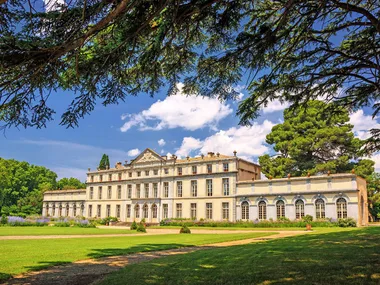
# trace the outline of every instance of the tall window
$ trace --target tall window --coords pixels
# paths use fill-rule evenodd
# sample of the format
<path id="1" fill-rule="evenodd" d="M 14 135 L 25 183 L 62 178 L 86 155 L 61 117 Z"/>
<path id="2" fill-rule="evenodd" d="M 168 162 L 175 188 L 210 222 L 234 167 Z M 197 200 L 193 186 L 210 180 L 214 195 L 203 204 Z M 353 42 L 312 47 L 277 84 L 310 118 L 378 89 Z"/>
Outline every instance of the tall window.
<path id="1" fill-rule="evenodd" d="M 140 206 L 137 204 L 136 203 L 134 210 L 135 208 L 135 218 L 140 218 Z"/>
<path id="2" fill-rule="evenodd" d="M 97 217 L 100 218 L 101 216 L 101 205 L 97 205 Z"/>
<path id="3" fill-rule="evenodd" d="M 94 182 L 94 176 L 92 174 L 90 180 L 92 182 Z"/>
<path id="4" fill-rule="evenodd" d="M 191 203 L 190 212 L 190 216 L 192 219 L 196 219 L 197 217 L 197 204 L 195 203 Z"/>
<path id="5" fill-rule="evenodd" d="M 191 183 L 191 189 L 192 195 L 193 197 L 197 197 L 197 182 L 196 180 L 192 180 Z"/>
<path id="6" fill-rule="evenodd" d="M 121 199 L 121 194 L 122 190 L 121 189 L 121 185 L 118 185 L 117 188 L 118 189 L 117 192 L 117 198 L 120 199 Z"/>
<path id="7" fill-rule="evenodd" d="M 212 217 L 212 203 L 206 203 L 206 219 L 210 219 L 211 221 Z"/>
<path id="8" fill-rule="evenodd" d="M 177 173 L 178 175 L 182 175 L 182 167 L 177 167 Z"/>
<path id="9" fill-rule="evenodd" d="M 285 217 L 285 205 L 284 201 L 280 200 L 279 201 L 278 200 L 276 204 L 277 214 L 277 218 Z"/>
<path id="10" fill-rule="evenodd" d="M 118 173 L 118 180 L 121 181 L 122 179 L 122 173 Z"/>
<path id="11" fill-rule="evenodd" d="M 267 217 L 266 204 L 264 201 L 260 201 L 258 205 L 259 215 L 259 219 L 262 220 L 266 220 Z"/>
<path id="12" fill-rule="evenodd" d="M 224 172 L 228 172 L 229 170 L 229 164 L 227 163 L 223 163 L 223 170 Z"/>
<path id="13" fill-rule="evenodd" d="M 300 218 L 304 217 L 304 203 L 301 199 L 297 200 L 295 204 L 296 212 L 296 219 L 302 219 Z"/>
<path id="14" fill-rule="evenodd" d="M 108 186 L 107 197 L 109 199 L 111 199 L 112 195 L 112 190 L 111 186 Z"/>
<path id="15" fill-rule="evenodd" d="M 107 205 L 106 208 L 106 217 L 110 217 L 111 215 L 111 205 Z"/>
<path id="16" fill-rule="evenodd" d="M 149 170 L 146 170 L 145 172 L 145 176 L 149 176 Z"/>
<path id="17" fill-rule="evenodd" d="M 223 189 L 223 195 L 227 196 L 230 195 L 229 184 L 229 178 L 224 178 L 222 179 Z"/>
<path id="18" fill-rule="evenodd" d="M 192 166 L 192 174 L 197 174 L 197 166 Z"/>
<path id="19" fill-rule="evenodd" d="M 69 204 L 66 204 L 66 216 L 69 216 Z"/>
<path id="20" fill-rule="evenodd" d="M 207 173 L 212 173 L 212 164 L 207 164 Z"/>
<path id="21" fill-rule="evenodd" d="M 246 201 L 244 201 L 241 205 L 241 214 L 242 220 L 249 220 L 249 203 Z"/>
<path id="22" fill-rule="evenodd" d="M 168 204 L 163 204 L 162 207 L 163 205 L 162 209 L 163 207 L 163 218 L 166 219 L 168 218 Z"/>
<path id="23" fill-rule="evenodd" d="M 46 216 L 49 216 L 49 205 L 47 202 L 46 207 Z"/>
<path id="24" fill-rule="evenodd" d="M 116 205 L 116 217 L 119 218 L 120 218 L 120 205 Z"/>
<path id="25" fill-rule="evenodd" d="M 158 175 L 158 170 L 156 169 L 154 169 L 153 173 L 154 171 L 154 175 Z"/>
<path id="26" fill-rule="evenodd" d="M 132 177 L 132 172 L 129 172 L 128 175 L 130 177 Z"/>
<path id="27" fill-rule="evenodd" d="M 85 210 L 84 204 L 81 204 L 81 209 L 80 207 L 81 213 L 82 218 L 84 215 L 84 208 Z"/>
<path id="28" fill-rule="evenodd" d="M 182 197 L 182 181 L 177 181 L 177 197 Z"/>
<path id="29" fill-rule="evenodd" d="M 158 210 L 157 209 L 157 205 L 155 204 L 153 204 L 151 208 L 152 210 L 152 218 L 156 219 L 157 218 L 157 214 Z"/>
<path id="30" fill-rule="evenodd" d="M 130 218 L 131 214 L 131 206 L 129 203 L 127 206 L 127 218 Z"/>
<path id="31" fill-rule="evenodd" d="M 52 216 L 55 216 L 56 208 L 55 202 L 52 207 Z"/>
<path id="32" fill-rule="evenodd" d="M 132 186 L 130 183 L 128 186 L 128 198 L 131 199 L 132 195 Z"/>
<path id="33" fill-rule="evenodd" d="M 167 168 L 164 169 L 164 174 L 169 174 L 169 169 Z"/>
<path id="34" fill-rule="evenodd" d="M 149 196 L 149 184 L 147 183 L 144 184 L 145 194 L 145 198 L 148 198 Z"/>
<path id="35" fill-rule="evenodd" d="M 213 188 L 212 179 L 206 179 L 207 196 L 213 196 Z"/>
<path id="36" fill-rule="evenodd" d="M 101 200 L 102 198 L 102 186 L 99 186 L 98 189 L 98 199 Z"/>
<path id="37" fill-rule="evenodd" d="M 109 174 L 108 176 L 108 180 L 111 181 L 112 181 L 112 174 Z"/>
<path id="38" fill-rule="evenodd" d="M 140 198 L 141 186 L 140 184 L 136 184 L 136 198 Z"/>
<path id="39" fill-rule="evenodd" d="M 58 216 L 61 217 L 62 215 L 62 206 L 60 203 L 58 210 Z"/>
<path id="40" fill-rule="evenodd" d="M 153 197 L 156 198 L 158 197 L 158 184 L 157 183 L 153 183 Z"/>
<path id="41" fill-rule="evenodd" d="M 75 218 L 77 211 L 77 207 L 75 202 L 73 205 L 73 215 Z"/>
<path id="42" fill-rule="evenodd" d="M 325 204 L 323 199 L 317 199 L 315 202 L 316 218 L 319 219 L 324 219 L 325 217 Z"/>
<path id="43" fill-rule="evenodd" d="M 227 202 L 223 202 L 222 205 L 222 218 L 226 220 L 229 220 L 229 203 Z"/>
<path id="44" fill-rule="evenodd" d="M 99 178 L 100 182 L 104 181 L 103 180 L 103 175 L 100 175 Z"/>
<path id="45" fill-rule="evenodd" d="M 345 199 L 343 198 L 339 198 L 336 203 L 337 207 L 337 217 L 340 218 L 347 218 L 347 203 Z"/>
<path id="46" fill-rule="evenodd" d="M 168 197 L 169 195 L 169 183 L 168 182 L 164 182 L 164 197 Z"/>
<path id="47" fill-rule="evenodd" d="M 94 199 L 93 198 L 94 192 L 93 187 L 90 187 L 90 200 Z"/>
<path id="48" fill-rule="evenodd" d="M 182 218 L 182 205 L 181 203 L 177 203 L 176 206 L 176 218 Z"/>
<path id="49" fill-rule="evenodd" d="M 143 218 L 148 218 L 148 214 L 149 208 L 147 204 L 144 204 L 143 209 Z"/>
<path id="50" fill-rule="evenodd" d="M 92 205 L 89 205 L 88 212 L 88 217 L 92 217 Z"/>
<path id="51" fill-rule="evenodd" d="M 138 171 L 137 174 L 138 177 L 141 177 L 141 171 Z"/>

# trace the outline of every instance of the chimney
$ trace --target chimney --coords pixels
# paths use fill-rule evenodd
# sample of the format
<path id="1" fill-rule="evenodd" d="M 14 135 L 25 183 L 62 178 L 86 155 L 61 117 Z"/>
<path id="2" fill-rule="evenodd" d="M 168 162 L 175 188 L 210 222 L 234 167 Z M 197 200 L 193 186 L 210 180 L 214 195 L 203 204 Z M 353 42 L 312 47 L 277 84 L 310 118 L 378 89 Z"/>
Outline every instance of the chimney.
<path id="1" fill-rule="evenodd" d="M 204 155 L 202 154 L 201 153 L 201 158 L 204 159 Z"/>
<path id="2" fill-rule="evenodd" d="M 117 162 L 115 166 L 116 169 L 120 169 L 122 167 L 122 163 L 121 162 Z"/>
<path id="3" fill-rule="evenodd" d="M 128 160 L 125 160 L 124 166 L 127 166 L 128 164 Z"/>
<path id="4" fill-rule="evenodd" d="M 92 169 L 88 168 L 88 172 L 92 171 L 90 170 Z"/>
<path id="5" fill-rule="evenodd" d="M 190 158 L 188 155 L 186 158 L 189 162 Z"/>
<path id="6" fill-rule="evenodd" d="M 220 155 L 220 153 L 218 151 L 216 155 L 217 155 L 218 158 Z"/>
<path id="7" fill-rule="evenodd" d="M 208 152 L 208 157 L 213 157 L 214 156 L 214 152 Z"/>
<path id="8" fill-rule="evenodd" d="M 233 153 L 236 158 L 237 155 L 237 151 L 235 150 L 234 149 Z"/>

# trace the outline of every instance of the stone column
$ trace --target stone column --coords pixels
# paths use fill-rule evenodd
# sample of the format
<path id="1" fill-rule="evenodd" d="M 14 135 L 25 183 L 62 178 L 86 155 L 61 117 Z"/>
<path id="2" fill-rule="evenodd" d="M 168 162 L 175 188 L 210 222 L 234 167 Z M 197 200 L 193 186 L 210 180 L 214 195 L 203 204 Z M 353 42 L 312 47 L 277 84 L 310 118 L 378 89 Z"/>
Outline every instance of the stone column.
<path id="1" fill-rule="evenodd" d="M 42 216 L 47 216 L 47 214 L 46 207 L 47 203 L 43 203 Z"/>

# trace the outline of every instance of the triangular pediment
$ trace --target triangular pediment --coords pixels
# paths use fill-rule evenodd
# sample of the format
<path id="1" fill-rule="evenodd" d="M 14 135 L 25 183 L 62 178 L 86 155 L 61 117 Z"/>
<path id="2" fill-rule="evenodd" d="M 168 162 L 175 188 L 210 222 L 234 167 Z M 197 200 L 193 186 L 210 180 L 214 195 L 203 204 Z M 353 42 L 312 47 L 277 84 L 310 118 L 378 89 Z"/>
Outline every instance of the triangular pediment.
<path id="1" fill-rule="evenodd" d="M 139 155 L 133 160 L 132 164 L 148 162 L 158 162 L 163 160 L 163 159 L 159 154 L 152 150 L 148 148 L 147 148 Z"/>

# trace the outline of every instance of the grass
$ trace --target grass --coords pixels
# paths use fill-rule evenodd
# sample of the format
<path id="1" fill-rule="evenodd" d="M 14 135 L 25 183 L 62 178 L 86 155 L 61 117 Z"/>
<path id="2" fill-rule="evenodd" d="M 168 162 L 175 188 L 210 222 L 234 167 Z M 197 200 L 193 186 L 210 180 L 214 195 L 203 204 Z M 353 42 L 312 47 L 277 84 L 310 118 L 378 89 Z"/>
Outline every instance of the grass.
<path id="1" fill-rule="evenodd" d="M 267 233 L 250 233 L 228 234 L 217 235 L 211 234 L 200 234 L 180 235 L 176 234 L 164 235 L 147 235 L 124 237 L 77 238 L 64 239 L 8 240 L 4 240 L 0 241 L 0 280 L 8 278 L 13 275 L 32 270 L 39 270 L 54 265 L 66 263 L 91 258 L 95 258 L 147 251 L 160 250 L 228 241 L 266 236 L 274 233 L 269 232 Z"/>
<path id="2" fill-rule="evenodd" d="M 306 230 L 306 228 L 295 227 L 285 228 L 287 227 L 277 228 L 263 228 L 235 227 L 209 227 L 189 226 L 187 227 L 191 229 L 208 230 L 215 230 L 242 231 L 293 231 L 299 231 Z M 180 226 L 151 226 L 147 229 L 179 229 L 182 227 Z M 315 230 L 326 229 L 331 229 L 336 232 L 336 227 L 327 228 L 323 228 L 319 227 L 320 228 L 314 228 Z"/>
<path id="3" fill-rule="evenodd" d="M 128 266 L 121 270 L 108 276 L 101 284 L 132 284 L 136 285 L 143 284 L 244 284 L 362 284 L 380 284 L 380 226 L 367 228 L 320 232 L 288 238 L 273 240 L 263 243 L 257 243 L 227 248 L 220 248 L 194 252 L 182 255 L 168 257 Z"/>
<path id="4" fill-rule="evenodd" d="M 19 236 L 36 235 L 34 236 L 43 235 L 91 235 L 114 234 L 124 234 L 137 233 L 134 231 L 123 229 L 107 229 L 91 228 L 69 227 L 56 227 L 52 226 L 38 227 L 20 227 L 2 226 L 0 229 L 0 236 Z"/>

